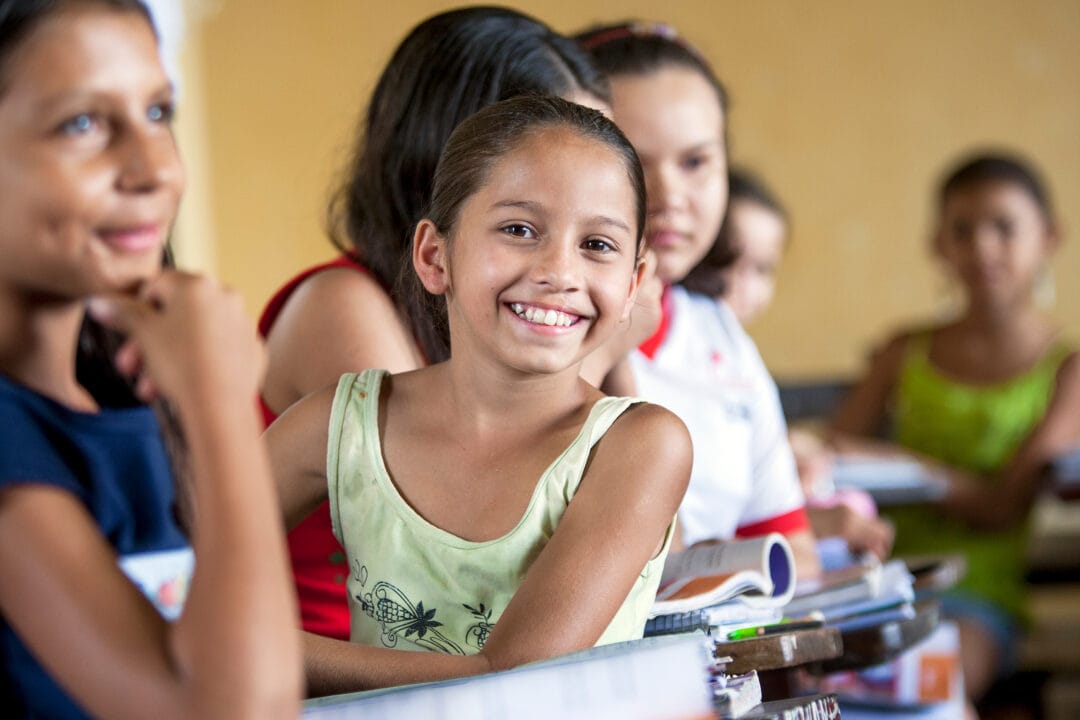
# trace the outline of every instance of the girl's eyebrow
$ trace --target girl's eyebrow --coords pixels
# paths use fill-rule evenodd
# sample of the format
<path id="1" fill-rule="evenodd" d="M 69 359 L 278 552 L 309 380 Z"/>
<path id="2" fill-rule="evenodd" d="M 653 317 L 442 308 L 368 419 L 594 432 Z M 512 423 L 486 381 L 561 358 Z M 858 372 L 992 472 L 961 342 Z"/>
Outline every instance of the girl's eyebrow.
<path id="1" fill-rule="evenodd" d="M 539 213 L 543 212 L 544 208 L 542 205 L 533 201 L 523 200 L 501 200 L 492 204 L 492 209 L 499 208 L 519 208 Z M 619 228 L 627 232 L 632 232 L 630 226 L 623 221 L 615 217 L 600 214 L 588 218 L 587 223 L 591 225 L 597 224 L 611 226 Z"/>
<path id="2" fill-rule="evenodd" d="M 95 102 L 101 99 L 108 99 L 118 94 L 114 90 L 107 88 L 83 87 L 59 91 L 43 97 L 38 104 L 39 109 L 46 111 L 71 103 L 75 104 L 87 102 Z M 162 83 L 157 87 L 147 93 L 147 97 L 152 99 L 171 98 L 176 94 L 172 81 Z"/>
<path id="3" fill-rule="evenodd" d="M 720 145 L 722 141 L 719 137 L 715 139 L 705 140 L 697 143 L 685 148 L 682 152 L 693 152 L 712 148 L 712 147 Z"/>

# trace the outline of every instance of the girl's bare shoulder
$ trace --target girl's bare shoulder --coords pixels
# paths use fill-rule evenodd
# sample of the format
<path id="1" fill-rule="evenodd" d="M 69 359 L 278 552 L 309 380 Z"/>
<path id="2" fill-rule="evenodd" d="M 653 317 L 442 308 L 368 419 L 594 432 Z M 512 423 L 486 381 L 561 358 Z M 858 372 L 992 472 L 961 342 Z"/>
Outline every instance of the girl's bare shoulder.
<path id="1" fill-rule="evenodd" d="M 606 435 L 597 446 L 595 459 L 614 468 L 620 468 L 637 476 L 649 476 L 651 470 L 663 475 L 671 473 L 688 476 L 692 455 L 692 446 L 689 432 L 681 419 L 669 410 L 657 404 L 643 402 L 631 405 L 613 424 Z"/>

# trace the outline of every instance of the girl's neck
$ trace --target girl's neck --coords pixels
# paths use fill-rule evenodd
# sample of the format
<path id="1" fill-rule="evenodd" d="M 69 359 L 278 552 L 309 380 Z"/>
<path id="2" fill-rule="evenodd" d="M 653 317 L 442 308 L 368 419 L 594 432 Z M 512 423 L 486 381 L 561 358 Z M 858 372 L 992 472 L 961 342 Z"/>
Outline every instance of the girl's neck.
<path id="1" fill-rule="evenodd" d="M 970 304 L 956 324 L 966 332 L 978 335 L 988 340 L 1000 340 L 1004 342 L 1014 342 L 1018 339 L 1028 336 L 1034 330 L 1042 331 L 1047 322 L 1041 312 L 1030 303 L 1014 306 L 991 306 Z"/>
<path id="2" fill-rule="evenodd" d="M 7 297 L 0 301 L 0 372 L 30 389 L 77 410 L 91 412 L 97 410 L 97 405 L 87 391 L 77 382 L 75 368 L 78 337 L 84 312 L 81 303 L 45 304 L 23 297 Z"/>
<path id="3" fill-rule="evenodd" d="M 489 368 L 483 364 L 456 362 L 452 359 L 444 363 L 451 407 L 461 423 L 470 425 L 472 433 L 500 432 L 515 426 L 539 424 L 544 426 L 551 420 L 564 417 L 580 409 L 586 399 L 588 387 L 580 379 L 577 365 L 557 373 L 538 375 L 516 374 L 511 371 Z"/>

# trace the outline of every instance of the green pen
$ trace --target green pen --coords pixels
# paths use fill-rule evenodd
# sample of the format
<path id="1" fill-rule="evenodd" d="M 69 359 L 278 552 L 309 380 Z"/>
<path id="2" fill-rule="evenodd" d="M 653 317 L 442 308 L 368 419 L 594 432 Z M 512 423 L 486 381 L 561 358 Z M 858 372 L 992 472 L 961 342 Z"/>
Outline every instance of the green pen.
<path id="1" fill-rule="evenodd" d="M 743 640 L 768 635 L 778 634 L 804 630 L 821 628 L 824 623 L 820 620 L 792 621 L 783 620 L 775 623 L 736 629 L 728 633 L 728 640 Z"/>
<path id="2" fill-rule="evenodd" d="M 741 628 L 728 632 L 727 637 L 728 640 L 741 640 L 756 637 L 762 634 L 766 626 L 750 626 L 752 627 Z"/>

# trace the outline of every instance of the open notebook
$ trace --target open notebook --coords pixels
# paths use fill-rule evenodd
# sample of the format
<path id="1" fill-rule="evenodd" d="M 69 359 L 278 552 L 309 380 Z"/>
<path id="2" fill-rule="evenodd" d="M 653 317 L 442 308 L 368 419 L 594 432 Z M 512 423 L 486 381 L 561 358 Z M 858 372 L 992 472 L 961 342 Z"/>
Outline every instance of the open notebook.
<path id="1" fill-rule="evenodd" d="M 781 608 L 789 602 L 795 589 L 794 559 L 788 541 L 777 532 L 762 537 L 714 544 L 702 544 L 668 556 L 656 600 L 650 612 L 650 617 L 683 613 L 731 602 L 750 608 Z"/>

